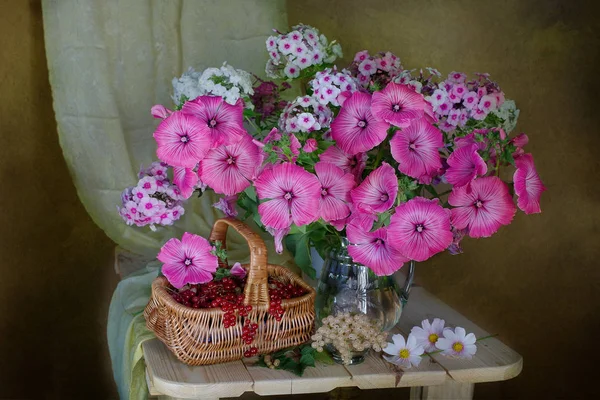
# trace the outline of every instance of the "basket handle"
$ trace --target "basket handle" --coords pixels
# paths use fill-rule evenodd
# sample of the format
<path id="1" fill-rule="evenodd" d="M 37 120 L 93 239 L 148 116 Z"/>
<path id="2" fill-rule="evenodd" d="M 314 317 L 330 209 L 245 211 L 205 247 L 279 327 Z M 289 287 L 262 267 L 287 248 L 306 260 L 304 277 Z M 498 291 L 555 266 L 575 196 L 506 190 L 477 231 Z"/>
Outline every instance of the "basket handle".
<path id="1" fill-rule="evenodd" d="M 250 251 L 250 264 L 245 288 L 244 292 L 245 296 L 244 303 L 251 306 L 262 305 L 269 306 L 268 282 L 267 259 L 267 251 L 266 246 L 263 240 L 259 235 L 252 231 L 248 225 L 243 222 L 233 218 L 223 218 L 216 221 L 212 229 L 210 236 L 210 241 L 221 241 L 223 249 L 226 249 L 226 238 L 227 230 L 230 226 L 234 229 L 247 241 Z"/>

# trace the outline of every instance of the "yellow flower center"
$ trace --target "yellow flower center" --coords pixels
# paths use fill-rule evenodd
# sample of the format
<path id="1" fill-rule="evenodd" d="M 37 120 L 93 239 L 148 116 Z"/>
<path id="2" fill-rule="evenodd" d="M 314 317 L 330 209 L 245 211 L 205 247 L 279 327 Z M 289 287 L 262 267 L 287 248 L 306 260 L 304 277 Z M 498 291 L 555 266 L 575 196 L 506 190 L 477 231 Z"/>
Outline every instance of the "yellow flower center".
<path id="1" fill-rule="evenodd" d="M 464 346 L 462 343 L 458 342 L 457 342 L 452 345 L 452 349 L 456 352 L 461 352 L 463 350 Z"/>
<path id="2" fill-rule="evenodd" d="M 410 354 L 410 353 L 408 349 L 401 349 L 399 353 L 399 357 L 403 359 L 405 359 L 409 358 Z"/>
<path id="3" fill-rule="evenodd" d="M 433 333 L 428 336 L 428 338 L 429 342 L 433 344 L 436 343 L 439 337 L 437 334 Z"/>

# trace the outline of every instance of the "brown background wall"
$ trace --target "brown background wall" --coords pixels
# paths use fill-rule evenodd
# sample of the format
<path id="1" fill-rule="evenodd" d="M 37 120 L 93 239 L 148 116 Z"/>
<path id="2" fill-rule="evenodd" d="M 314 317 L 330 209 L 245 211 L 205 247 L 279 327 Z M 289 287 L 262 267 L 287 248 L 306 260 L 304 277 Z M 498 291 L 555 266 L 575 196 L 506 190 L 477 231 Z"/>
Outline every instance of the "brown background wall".
<path id="1" fill-rule="evenodd" d="M 406 68 L 432 66 L 444 71 L 489 72 L 522 110 L 517 130 L 526 132 L 531 140 L 527 150 L 533 153 L 538 169 L 548 188 L 542 200 L 543 214 L 534 216 L 517 215 L 512 225 L 504 228 L 491 239 L 464 241 L 465 254 L 458 256 L 442 255 L 418 267 L 417 274 L 420 283 L 487 330 L 499 333 L 504 341 L 524 356 L 524 369 L 520 377 L 504 383 L 476 386 L 475 398 L 564 399 L 593 398 L 592 367 L 598 372 L 596 357 L 600 327 L 598 315 L 600 272 L 600 220 L 598 175 L 600 171 L 597 153 L 600 145 L 597 96 L 600 91 L 598 74 L 599 49 L 597 1 L 550 0 L 468 1 L 393 0 L 288 1 L 289 25 L 301 22 L 316 26 L 330 38 L 341 41 L 347 62 L 358 51 L 367 49 L 371 52 L 390 50 L 399 56 Z"/>
<path id="2" fill-rule="evenodd" d="M 78 199 L 59 146 L 45 56 L 40 1 L 15 0 L 0 0 L 0 180 L 1 184 L 0 207 L 0 266 L 0 399 L 71 399 L 116 398 L 108 356 L 105 331 L 108 306 L 116 281 L 111 258 L 114 245 L 91 220 Z"/>
<path id="3" fill-rule="evenodd" d="M 504 383 L 478 385 L 475 398 L 592 398 L 592 372 L 600 323 L 593 311 L 598 310 L 600 224 L 597 150 L 600 142 L 596 119 L 600 84 L 595 69 L 599 60 L 595 2 L 559 1 L 457 1 L 307 0 L 289 2 L 290 23 L 313 23 L 331 38 L 340 39 L 348 61 L 357 50 L 391 50 L 400 56 L 406 67 L 434 66 L 444 71 L 489 71 L 522 110 L 518 130 L 527 132 L 531 139 L 530 149 L 549 190 L 541 202 L 545 213 L 539 216 L 518 215 L 513 224 L 489 240 L 467 240 L 463 256 L 441 256 L 419 267 L 418 276 L 423 285 L 519 351 L 526 358 L 522 376 Z M 116 282 L 111 263 L 112 244 L 93 223 L 78 200 L 58 144 L 44 52 L 41 10 L 38 1 L 0 0 L 0 165 L 2 188 L 0 207 L 2 282 L 0 293 L 0 398 L 115 398 L 105 339 L 106 311 Z"/>

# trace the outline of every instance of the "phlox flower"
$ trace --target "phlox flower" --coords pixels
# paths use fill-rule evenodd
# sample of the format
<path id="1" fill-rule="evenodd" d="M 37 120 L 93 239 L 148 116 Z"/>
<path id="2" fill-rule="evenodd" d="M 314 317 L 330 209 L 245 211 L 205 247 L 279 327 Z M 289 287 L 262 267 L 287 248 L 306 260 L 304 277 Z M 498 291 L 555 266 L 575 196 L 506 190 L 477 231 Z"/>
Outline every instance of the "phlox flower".
<path id="1" fill-rule="evenodd" d="M 222 97 L 214 96 L 200 96 L 194 100 L 186 102 L 182 109 L 183 113 L 194 117 L 200 121 L 204 129 L 210 136 L 213 142 L 213 146 L 228 145 L 235 143 L 247 136 L 247 133 L 243 126 L 243 115 L 244 103 L 240 98 L 233 106 L 224 101 Z"/>
<path id="2" fill-rule="evenodd" d="M 266 45 L 267 51 L 272 52 L 277 50 L 277 38 L 273 36 L 270 36 L 266 41 Z"/>
<path id="3" fill-rule="evenodd" d="M 191 168 L 195 166 L 197 162 L 203 158 L 211 147 L 212 143 L 212 139 L 200 120 L 184 113 L 180 112 L 175 112 L 159 124 L 153 135 L 157 145 L 157 155 L 159 159 L 170 165 L 174 166 Z"/>
<path id="4" fill-rule="evenodd" d="M 201 284 L 211 281 L 218 265 L 217 257 L 211 253 L 212 247 L 206 239 L 200 236 L 185 232 L 181 240 L 173 238 L 166 242 L 160 251 L 157 257 L 163 263 L 162 272 L 171 284 L 176 288 L 180 288 L 187 284 Z"/>
<path id="5" fill-rule="evenodd" d="M 464 107 L 470 110 L 472 109 L 479 104 L 479 98 L 475 92 L 471 91 L 464 95 L 463 99 L 462 99 Z"/>
<path id="6" fill-rule="evenodd" d="M 454 109 L 453 107 L 453 109 L 449 111 L 448 115 L 447 120 L 451 125 L 456 126 L 460 123 L 461 111 L 460 109 Z"/>
<path id="7" fill-rule="evenodd" d="M 463 84 L 455 84 L 452 89 L 452 93 L 460 99 L 462 99 L 465 94 L 467 93 L 467 89 L 465 85 Z"/>
<path id="8" fill-rule="evenodd" d="M 417 341 L 417 344 L 423 347 L 425 352 L 432 352 L 437 350 L 436 345 L 439 338 L 443 337 L 443 332 L 445 323 L 444 319 L 434 318 L 431 324 L 428 319 L 423 320 L 420 327 L 416 326 L 411 329 L 411 335 L 413 335 Z"/>
<path id="9" fill-rule="evenodd" d="M 213 204 L 213 207 L 221 211 L 228 217 L 236 217 L 238 214 L 236 207 L 237 199 L 237 195 L 230 196 L 220 197 L 218 202 Z"/>
<path id="10" fill-rule="evenodd" d="M 485 119 L 488 113 L 484 110 L 478 107 L 476 108 L 474 108 L 471 112 L 471 118 L 475 119 L 476 120 L 481 120 Z"/>
<path id="11" fill-rule="evenodd" d="M 372 108 L 373 115 L 377 118 L 385 121 L 400 128 L 406 128 L 414 121 L 422 117 L 424 113 L 425 103 L 424 97 L 406 85 L 399 84 L 391 82 L 383 90 L 373 93 Z"/>
<path id="12" fill-rule="evenodd" d="M 352 155 L 370 150 L 381 143 L 385 139 L 387 135 L 388 124 L 375 118 L 371 112 L 372 108 L 371 95 L 367 93 L 355 92 L 345 101 L 338 115 L 331 125 L 331 134 L 337 145 L 345 152 Z"/>
<path id="13" fill-rule="evenodd" d="M 314 117 L 311 113 L 302 113 L 297 116 L 297 120 L 296 121 L 298 125 L 302 131 L 309 132 L 310 130 L 314 125 L 316 121 Z"/>
<path id="14" fill-rule="evenodd" d="M 390 244 L 388 236 L 388 231 L 387 227 L 383 227 L 371 232 L 363 226 L 353 223 L 349 223 L 346 227 L 347 238 L 351 244 L 348 248 L 348 253 L 356 263 L 360 263 L 370 268 L 377 276 L 389 276 L 401 268 L 404 262 L 409 261 L 395 247 Z"/>
<path id="15" fill-rule="evenodd" d="M 496 108 L 496 101 L 497 101 L 495 96 L 490 94 L 491 95 L 486 95 L 482 96 L 479 102 L 478 107 L 480 109 L 488 113 Z"/>
<path id="16" fill-rule="evenodd" d="M 362 174 L 366 166 L 366 162 L 368 157 L 367 153 L 359 153 L 352 155 L 345 152 L 337 146 L 329 146 L 320 156 L 320 161 L 331 163 L 339 167 L 344 171 L 352 174 L 357 182 L 361 181 Z"/>
<path id="17" fill-rule="evenodd" d="M 471 359 L 477 350 L 476 345 L 476 336 L 472 333 L 466 334 L 465 328 L 457 327 L 453 330 L 448 328 L 443 330 L 443 337 L 437 340 L 436 345 L 437 349 L 442 350 L 442 354 L 446 356 L 458 358 Z"/>
<path id="18" fill-rule="evenodd" d="M 479 154 L 478 151 L 478 144 L 470 144 L 472 145 L 462 147 L 455 149 L 448 159 L 447 162 L 449 166 L 446 171 L 445 178 L 448 183 L 458 187 L 466 185 L 472 181 L 478 176 L 484 176 L 487 172 L 487 164 Z"/>
<path id="19" fill-rule="evenodd" d="M 308 138 L 310 139 L 307 139 L 303 147 L 302 148 L 304 152 L 309 153 L 313 152 L 313 151 L 317 150 L 318 146 L 318 144 L 317 140 L 313 138 Z"/>
<path id="20" fill-rule="evenodd" d="M 287 55 L 292 54 L 294 50 L 294 42 L 286 38 L 287 39 L 280 39 L 278 42 L 278 49 L 282 54 Z"/>
<path id="21" fill-rule="evenodd" d="M 388 343 L 386 347 L 382 350 L 387 354 L 382 357 L 391 363 L 407 369 L 420 364 L 424 350 L 422 346 L 417 343 L 417 339 L 411 333 L 406 341 L 401 334 L 396 334 L 392 336 L 392 343 Z"/>
<path id="22" fill-rule="evenodd" d="M 380 167 L 370 173 L 360 185 L 351 191 L 351 199 L 355 206 L 360 210 L 370 213 L 379 213 L 387 211 L 393 205 L 397 195 L 398 189 L 398 181 L 393 168 L 389 164 L 384 162 Z"/>
<path id="23" fill-rule="evenodd" d="M 149 196 L 145 196 L 145 197 L 141 199 L 139 203 L 140 205 L 139 209 L 144 215 L 149 216 L 153 216 L 157 214 L 161 211 L 161 206 L 162 206 L 161 202 L 157 199 Z"/>
<path id="24" fill-rule="evenodd" d="M 354 58 L 354 61 L 359 63 L 369 58 L 369 54 L 367 50 L 365 50 L 357 52 Z"/>
<path id="25" fill-rule="evenodd" d="M 284 70 L 284 74 L 290 79 L 299 77 L 300 72 L 300 68 L 296 65 L 292 63 L 288 63 L 285 67 Z"/>
<path id="26" fill-rule="evenodd" d="M 259 163 L 259 149 L 252 141 L 251 136 L 247 136 L 243 140 L 228 146 L 220 146 L 212 149 L 200 163 L 198 169 L 198 175 L 202 181 L 210 187 L 217 193 L 228 195 L 233 195 L 241 192 L 248 187 L 256 169 Z"/>
<path id="27" fill-rule="evenodd" d="M 320 183 L 320 191 L 319 216 L 326 221 L 339 220 L 348 216 L 350 212 L 349 206 L 346 204 L 351 201 L 350 196 L 350 192 L 355 185 L 354 175 L 346 173 L 339 167 L 333 164 L 324 162 L 320 162 L 315 165 L 315 172 Z"/>
<path id="28" fill-rule="evenodd" d="M 546 189 L 541 180 L 535 167 L 532 154 L 524 154 L 515 159 L 516 170 L 513 177 L 514 186 L 515 192 L 518 197 L 517 204 L 519 208 L 527 214 L 541 213 L 540 203 L 540 198 L 542 194 Z"/>
<path id="29" fill-rule="evenodd" d="M 441 105 L 442 104 L 446 101 L 447 97 L 447 93 L 443 90 L 439 89 L 436 89 L 428 99 L 432 105 L 437 106 Z"/>
<path id="30" fill-rule="evenodd" d="M 454 104 L 447 100 L 446 101 L 440 104 L 439 104 L 434 108 L 435 112 L 443 116 L 444 116 L 448 115 L 451 110 L 453 109 L 453 105 Z"/>
<path id="31" fill-rule="evenodd" d="M 416 197 L 397 206 L 388 228 L 391 244 L 407 257 L 417 261 L 424 261 L 447 248 L 452 242 L 452 236 L 450 221 L 450 211 L 442 207 L 437 199 L 428 199 L 421 197 Z"/>
<path id="32" fill-rule="evenodd" d="M 150 176 L 146 176 L 142 178 L 139 180 L 137 187 L 144 191 L 147 194 L 152 194 L 156 192 L 157 190 L 157 183 L 158 179 L 154 177 Z"/>
<path id="33" fill-rule="evenodd" d="M 432 177 L 436 175 L 442 166 L 438 148 L 443 146 L 443 137 L 441 132 L 423 118 L 413 122 L 409 127 L 396 132 L 390 143 L 392 157 L 399 163 L 399 171 L 407 175 L 416 178 L 425 182 L 430 181 Z"/>
<path id="34" fill-rule="evenodd" d="M 321 186 L 316 176 L 308 172 L 298 165 L 287 163 L 283 163 L 264 170 L 255 182 L 255 186 L 258 197 L 262 202 L 258 207 L 258 211 L 265 226 L 277 229 L 288 228 L 292 222 L 299 226 L 305 225 L 318 219 L 318 212 Z"/>
<path id="35" fill-rule="evenodd" d="M 469 186 L 454 187 L 448 199 L 449 204 L 455 207 L 451 211 L 452 225 L 458 229 L 468 228 L 469 236 L 475 238 L 492 236 L 502 225 L 509 225 L 516 211 L 516 208 L 508 191 L 507 185 L 494 175 L 473 180 Z"/>
<path id="36" fill-rule="evenodd" d="M 374 61 L 370 59 L 365 59 L 358 65 L 358 69 L 361 74 L 367 76 L 369 76 L 375 73 L 377 69 L 377 65 L 376 65 L 375 61 Z"/>
<path id="37" fill-rule="evenodd" d="M 464 73 L 453 71 L 448 76 L 448 80 L 451 82 L 460 84 L 465 82 L 466 78 L 466 74 Z"/>

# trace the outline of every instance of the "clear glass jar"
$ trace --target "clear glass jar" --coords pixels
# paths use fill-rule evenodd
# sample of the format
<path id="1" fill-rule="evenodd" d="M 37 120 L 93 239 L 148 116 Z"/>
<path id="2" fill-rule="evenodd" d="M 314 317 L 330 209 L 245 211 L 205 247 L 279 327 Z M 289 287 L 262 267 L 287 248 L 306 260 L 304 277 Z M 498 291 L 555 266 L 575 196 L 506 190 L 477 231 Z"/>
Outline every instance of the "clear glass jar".
<path id="1" fill-rule="evenodd" d="M 403 308 L 408 298 L 414 275 L 414 262 L 410 262 L 408 266 L 408 273 L 403 287 L 401 290 L 392 276 L 377 276 L 368 267 L 354 262 L 347 252 L 348 241 L 344 237 L 340 248 L 331 251 L 326 259 L 325 259 L 317 289 L 317 296 L 315 302 L 317 326 L 320 326 L 322 319 L 330 315 L 334 316 L 340 313 L 361 314 L 367 315 L 370 321 L 378 325 L 382 331 L 388 331 L 396 325 L 400 318 Z M 351 365 L 363 362 L 366 351 L 352 353 Z M 328 345 L 327 348 L 336 362 L 341 363 L 341 358 L 334 346 Z"/>

